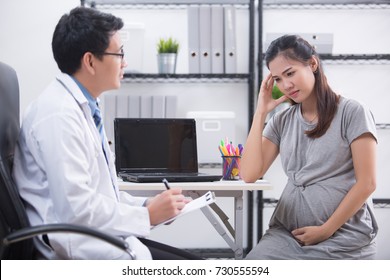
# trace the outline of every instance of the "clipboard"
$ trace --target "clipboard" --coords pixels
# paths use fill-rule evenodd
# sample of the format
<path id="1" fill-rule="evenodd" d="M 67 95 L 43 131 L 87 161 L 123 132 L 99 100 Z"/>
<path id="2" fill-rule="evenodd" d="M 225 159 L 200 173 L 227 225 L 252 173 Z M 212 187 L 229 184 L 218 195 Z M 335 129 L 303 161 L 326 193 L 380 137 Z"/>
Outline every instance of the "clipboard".
<path id="1" fill-rule="evenodd" d="M 202 208 L 216 202 L 216 198 L 214 192 L 208 191 L 208 192 L 204 194 L 204 195 L 193 200 L 186 204 L 179 214 L 159 224 L 152 227 L 152 229 L 160 226 L 165 224 L 169 224 L 178 218 L 183 216 L 189 213 Z"/>

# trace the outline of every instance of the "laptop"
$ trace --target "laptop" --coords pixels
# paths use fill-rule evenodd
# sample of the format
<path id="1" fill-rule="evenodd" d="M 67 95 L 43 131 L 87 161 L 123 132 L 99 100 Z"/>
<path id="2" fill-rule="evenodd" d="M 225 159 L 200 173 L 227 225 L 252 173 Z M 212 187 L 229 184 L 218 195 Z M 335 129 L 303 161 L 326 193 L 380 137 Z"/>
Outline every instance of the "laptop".
<path id="1" fill-rule="evenodd" d="M 115 118 L 114 123 L 116 167 L 119 176 L 125 181 L 134 182 L 161 182 L 165 177 L 168 181 L 175 182 L 196 182 L 219 181 L 223 175 L 214 175 L 198 172 L 197 142 L 196 135 L 196 124 L 194 119 L 145 118 Z"/>

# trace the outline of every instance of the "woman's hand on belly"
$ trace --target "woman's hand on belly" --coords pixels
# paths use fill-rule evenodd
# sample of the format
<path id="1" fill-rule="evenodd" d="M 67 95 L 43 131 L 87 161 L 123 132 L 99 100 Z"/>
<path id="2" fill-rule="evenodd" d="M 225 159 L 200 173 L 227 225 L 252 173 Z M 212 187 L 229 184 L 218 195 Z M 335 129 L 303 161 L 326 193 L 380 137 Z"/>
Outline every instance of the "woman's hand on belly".
<path id="1" fill-rule="evenodd" d="M 303 246 L 314 245 L 319 243 L 329 238 L 332 234 L 328 233 L 323 226 L 307 226 L 300 228 L 296 229 L 291 232 L 295 239 Z"/>

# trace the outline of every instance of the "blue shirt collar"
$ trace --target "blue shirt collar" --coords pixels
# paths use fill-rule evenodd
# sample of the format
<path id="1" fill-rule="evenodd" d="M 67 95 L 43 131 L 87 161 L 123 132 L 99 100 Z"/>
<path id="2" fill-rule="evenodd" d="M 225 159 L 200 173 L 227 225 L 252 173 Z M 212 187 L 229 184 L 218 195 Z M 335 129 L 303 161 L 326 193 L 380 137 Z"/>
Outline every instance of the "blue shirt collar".
<path id="1" fill-rule="evenodd" d="M 92 116 L 94 116 L 95 112 L 98 107 L 98 100 L 92 97 L 92 96 L 89 92 L 75 77 L 71 76 L 72 78 L 76 83 L 79 87 L 83 94 L 86 98 L 88 102 L 89 108 L 90 106 Z"/>

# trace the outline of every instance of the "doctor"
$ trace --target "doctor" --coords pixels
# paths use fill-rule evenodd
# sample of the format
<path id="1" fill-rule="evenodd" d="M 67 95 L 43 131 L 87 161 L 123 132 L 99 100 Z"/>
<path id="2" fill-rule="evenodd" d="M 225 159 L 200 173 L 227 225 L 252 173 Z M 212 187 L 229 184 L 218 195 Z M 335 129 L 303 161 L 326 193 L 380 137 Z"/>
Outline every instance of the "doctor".
<path id="1" fill-rule="evenodd" d="M 28 108 L 23 119 L 20 137 L 15 154 L 13 175 L 25 204 L 31 224 L 36 225 L 48 223 L 70 223 L 93 227 L 126 239 L 138 259 L 197 259 L 197 257 L 178 249 L 141 238 L 150 235 L 150 227 L 178 214 L 187 202 L 179 189 L 170 189 L 150 199 L 134 197 L 118 190 L 114 160 L 101 125 L 101 119 L 98 97 L 105 91 L 119 88 L 123 73 L 123 68 L 127 66 L 124 56 L 122 42 L 118 32 L 123 26 L 122 20 L 112 15 L 87 8 L 79 7 L 62 16 L 55 29 L 52 42 L 53 54 L 61 73 Z M 131 257 L 122 251 L 104 242 L 93 238 L 75 234 L 61 234 L 55 233 L 35 240 L 39 252 L 43 257 L 51 259 L 126 259 Z"/>

